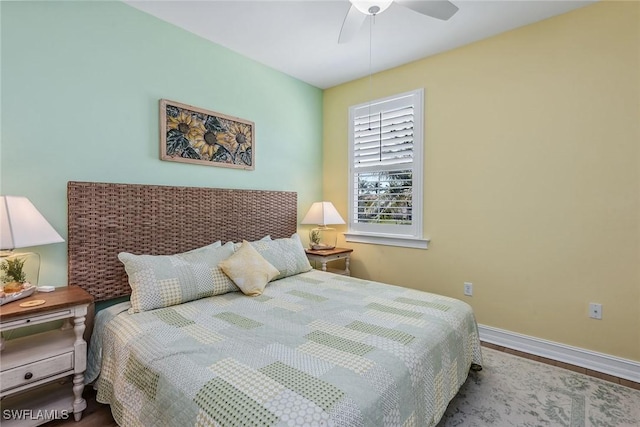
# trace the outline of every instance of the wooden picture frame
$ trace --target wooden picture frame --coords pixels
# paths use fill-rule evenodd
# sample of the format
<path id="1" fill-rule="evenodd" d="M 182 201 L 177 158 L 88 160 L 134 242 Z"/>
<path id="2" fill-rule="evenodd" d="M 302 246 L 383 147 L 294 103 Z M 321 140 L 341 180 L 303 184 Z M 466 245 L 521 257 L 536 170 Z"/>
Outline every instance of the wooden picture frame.
<path id="1" fill-rule="evenodd" d="M 255 164 L 255 124 L 250 121 L 165 99 L 160 99 L 160 156 L 161 160 L 249 170 L 254 170 Z"/>

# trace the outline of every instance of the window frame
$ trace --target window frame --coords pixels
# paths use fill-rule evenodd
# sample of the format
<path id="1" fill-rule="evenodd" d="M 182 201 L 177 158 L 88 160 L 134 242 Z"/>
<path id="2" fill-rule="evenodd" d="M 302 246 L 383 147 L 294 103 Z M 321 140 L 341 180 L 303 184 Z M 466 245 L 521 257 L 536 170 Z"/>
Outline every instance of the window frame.
<path id="1" fill-rule="evenodd" d="M 349 107 L 348 142 L 349 163 L 348 168 L 348 200 L 347 231 L 344 236 L 347 242 L 367 243 L 384 245 L 428 249 L 429 239 L 423 238 L 424 135 L 424 88 L 419 88 L 411 91 L 394 95 Z M 354 167 L 355 118 L 362 114 L 356 114 L 366 107 L 369 115 L 382 111 L 388 110 L 397 105 L 412 105 L 414 110 L 413 127 L 413 157 L 409 167 L 405 167 L 410 163 L 395 165 L 375 165 L 358 168 Z M 406 170 L 411 168 L 412 176 L 412 202 L 411 225 L 390 225 L 359 223 L 355 221 L 355 205 L 357 189 L 355 183 L 356 174 L 361 173 L 381 171 Z"/>

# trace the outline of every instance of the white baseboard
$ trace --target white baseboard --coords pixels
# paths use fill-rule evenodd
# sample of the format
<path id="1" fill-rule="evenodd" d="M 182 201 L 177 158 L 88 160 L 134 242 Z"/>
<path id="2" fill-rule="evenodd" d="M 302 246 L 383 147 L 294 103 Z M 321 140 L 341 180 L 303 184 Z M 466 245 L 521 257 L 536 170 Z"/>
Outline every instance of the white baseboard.
<path id="1" fill-rule="evenodd" d="M 480 339 L 485 342 L 570 364 L 640 383 L 640 362 L 613 356 L 542 339 L 484 325 L 478 325 Z"/>

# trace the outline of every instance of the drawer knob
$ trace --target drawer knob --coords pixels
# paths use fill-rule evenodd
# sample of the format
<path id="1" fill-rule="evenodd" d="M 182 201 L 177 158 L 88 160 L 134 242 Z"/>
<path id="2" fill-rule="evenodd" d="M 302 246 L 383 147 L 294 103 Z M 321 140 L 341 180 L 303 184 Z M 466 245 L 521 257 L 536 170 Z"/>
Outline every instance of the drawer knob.
<path id="1" fill-rule="evenodd" d="M 33 376 L 34 375 L 30 372 L 26 372 L 28 373 L 25 373 L 24 378 L 26 380 L 28 380 L 32 378 Z"/>

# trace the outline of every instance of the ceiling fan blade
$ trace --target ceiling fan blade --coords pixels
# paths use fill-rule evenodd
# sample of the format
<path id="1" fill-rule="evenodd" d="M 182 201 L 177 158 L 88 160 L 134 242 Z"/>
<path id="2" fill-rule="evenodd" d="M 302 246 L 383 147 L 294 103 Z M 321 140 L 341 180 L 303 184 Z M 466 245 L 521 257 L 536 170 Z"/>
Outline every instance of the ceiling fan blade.
<path id="1" fill-rule="evenodd" d="M 426 1 L 406 0 L 395 0 L 396 3 L 422 14 L 442 20 L 448 20 L 460 9 L 452 3 L 446 0 L 430 0 Z"/>
<path id="2" fill-rule="evenodd" d="M 351 6 L 346 16 L 341 29 L 338 41 L 339 44 L 345 43 L 351 40 L 362 26 L 363 23 L 367 16 L 359 11 L 355 6 L 351 5 Z"/>

